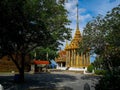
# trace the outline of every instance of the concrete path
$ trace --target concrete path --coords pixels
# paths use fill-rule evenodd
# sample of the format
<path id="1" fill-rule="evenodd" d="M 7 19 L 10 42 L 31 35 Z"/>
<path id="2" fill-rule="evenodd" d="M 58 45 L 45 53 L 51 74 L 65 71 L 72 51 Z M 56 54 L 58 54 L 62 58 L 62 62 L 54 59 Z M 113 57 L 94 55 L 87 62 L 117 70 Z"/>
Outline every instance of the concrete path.
<path id="1" fill-rule="evenodd" d="M 4 88 L 4 90 L 95 90 L 94 87 L 97 82 L 99 78 L 98 76 L 86 75 L 74 72 L 67 72 L 60 71 L 56 72 L 46 73 L 30 74 L 26 74 L 25 76 L 26 82 L 22 84 L 16 84 L 12 82 L 13 78 L 13 76 L 0 76 L 0 84 L 2 84 Z M 1 81 L 2 79 L 2 83 Z M 5 81 L 6 80 L 8 81 Z"/>

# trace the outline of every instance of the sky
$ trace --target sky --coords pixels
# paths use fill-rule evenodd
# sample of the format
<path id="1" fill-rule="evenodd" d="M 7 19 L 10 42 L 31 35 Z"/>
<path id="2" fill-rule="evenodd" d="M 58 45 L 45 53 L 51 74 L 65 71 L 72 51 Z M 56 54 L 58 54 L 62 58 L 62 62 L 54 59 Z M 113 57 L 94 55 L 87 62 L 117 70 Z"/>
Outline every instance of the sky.
<path id="1" fill-rule="evenodd" d="M 73 37 L 76 27 L 76 13 L 77 15 L 76 11 L 77 9 L 76 5 L 78 1 L 79 15 L 79 27 L 82 34 L 83 29 L 88 21 L 89 21 L 94 17 L 98 16 L 99 14 L 104 15 L 113 8 L 117 6 L 119 3 L 120 5 L 120 0 L 66 0 L 69 2 L 65 3 L 65 7 L 68 11 L 69 12 L 68 17 L 68 19 L 72 21 L 71 25 L 69 27 L 73 29 L 72 34 Z"/>
<path id="2" fill-rule="evenodd" d="M 77 9 L 76 5 L 78 2 L 78 8 L 79 14 L 78 12 L 79 18 L 79 26 L 81 34 L 82 34 L 84 28 L 88 21 L 92 20 L 92 18 L 98 16 L 100 14 L 104 16 L 105 16 L 107 12 L 111 10 L 113 8 L 120 4 L 120 0 L 66 0 L 69 2 L 66 2 L 64 6 L 65 6 L 65 7 L 68 11 L 69 12 L 68 15 L 68 19 L 71 20 L 71 23 L 69 27 L 72 29 L 72 36 L 73 38 L 76 28 L 76 21 Z M 95 58 L 94 54 L 92 57 L 91 55 L 91 62 L 93 62 Z M 64 46 L 61 47 L 63 50 L 65 46 L 65 44 L 64 42 Z"/>

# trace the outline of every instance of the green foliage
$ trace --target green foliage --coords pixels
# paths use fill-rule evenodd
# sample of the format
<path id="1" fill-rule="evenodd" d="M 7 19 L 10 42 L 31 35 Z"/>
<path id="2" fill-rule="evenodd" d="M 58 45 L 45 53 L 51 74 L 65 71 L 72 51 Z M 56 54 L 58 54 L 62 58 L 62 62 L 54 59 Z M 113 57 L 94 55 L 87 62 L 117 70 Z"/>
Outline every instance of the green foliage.
<path id="1" fill-rule="evenodd" d="M 113 73 L 105 74 L 105 76 L 104 76 L 100 79 L 98 84 L 96 84 L 95 89 L 96 90 L 119 90 L 120 88 L 119 81 L 120 83 L 120 75 L 119 77 L 120 70 L 117 70 L 117 73 L 116 71 Z"/>
<path id="2" fill-rule="evenodd" d="M 2 0 L 1 2 L 0 0 L 0 10 L 1 16 L 0 25 L 1 29 L 0 38 L 0 44 L 2 51 L 8 52 L 9 49 L 11 54 L 12 53 L 14 53 L 16 49 L 17 51 L 27 53 L 34 49 L 34 48 L 39 46 L 47 48 L 48 47 L 49 47 L 54 50 L 57 50 L 60 43 L 60 41 L 64 41 L 65 39 L 69 39 L 71 36 L 71 29 L 64 26 L 71 24 L 70 23 L 70 22 L 67 18 L 67 12 L 63 6 L 64 5 L 58 4 L 57 5 L 56 0 L 27 0 L 23 1 L 19 0 L 15 1 L 15 0 L 10 1 L 6 0 Z M 12 29 L 12 33 L 11 31 Z M 52 4 L 49 4 L 50 3 Z M 2 45 L 3 44 L 5 45 Z"/>
<path id="3" fill-rule="evenodd" d="M 119 50 L 120 52 L 120 46 L 119 42 L 120 38 L 120 14 L 119 16 L 120 12 L 119 13 L 120 9 L 120 5 L 116 6 L 118 7 L 113 8 L 111 12 L 108 12 L 106 16 L 104 17 L 103 17 L 100 15 L 96 17 L 96 18 L 89 22 L 88 23 L 84 29 L 83 40 L 82 44 L 79 45 L 82 45 L 84 48 L 84 50 L 88 48 L 89 47 L 91 51 L 91 52 L 95 53 L 99 56 L 94 63 L 95 67 L 101 68 L 101 67 L 108 70 L 112 70 L 112 68 L 117 67 L 120 65 L 119 59 L 120 57 Z"/>
<path id="4" fill-rule="evenodd" d="M 53 59 L 54 60 L 57 55 L 57 52 L 49 48 L 41 48 L 43 47 L 39 48 L 33 49 L 35 50 L 31 52 L 32 59 L 36 59 L 45 60 L 52 60 Z M 35 55 L 36 53 L 36 57 Z"/>
<path id="5" fill-rule="evenodd" d="M 120 88 L 118 84 L 120 81 L 120 74 L 119 70 L 120 66 L 120 41 L 119 43 L 120 37 L 120 5 L 118 5 L 118 6 L 114 8 L 109 12 L 107 13 L 105 17 L 104 17 L 100 15 L 93 19 L 92 21 L 88 22 L 88 23 L 84 29 L 84 32 L 82 46 L 84 47 L 84 51 L 85 50 L 89 47 L 92 53 L 94 53 L 98 56 L 94 63 L 95 68 L 98 68 L 106 71 L 106 75 L 98 82 L 100 83 L 96 85 L 96 90 L 112 90 L 114 89 L 119 90 Z M 104 71 L 96 71 L 96 73 L 104 73 Z"/>
<path id="6" fill-rule="evenodd" d="M 106 73 L 106 71 L 104 70 L 95 70 L 95 74 L 100 75 L 105 75 Z"/>
<path id="7" fill-rule="evenodd" d="M 100 15 L 98 16 L 91 21 L 87 23 L 86 28 L 85 26 L 83 33 L 84 31 L 83 36 L 83 40 L 82 45 L 85 51 L 86 50 L 88 49 L 86 48 L 90 48 L 91 52 L 91 53 L 95 53 L 98 54 L 102 53 L 103 49 L 104 49 L 105 41 L 105 36 L 104 35 L 105 31 L 103 29 L 103 25 L 102 27 L 103 23 L 103 19 L 102 21 L 103 17 L 104 16 Z"/>
<path id="8" fill-rule="evenodd" d="M 56 51 L 61 43 L 60 42 L 60 41 L 64 41 L 65 39 L 69 39 L 71 36 L 71 29 L 65 26 L 70 24 L 70 22 L 67 18 L 67 11 L 62 4 L 60 4 L 56 3 L 56 0 L 12 0 L 0 0 L 0 44 L 0 57 L 7 55 L 11 58 L 19 70 L 20 74 L 24 75 L 24 71 L 25 55 L 26 55 L 32 51 L 33 49 L 37 47 L 50 48 L 50 50 Z M 18 57 L 21 57 L 20 61 L 19 59 L 18 61 Z M 12 56 L 15 55 L 15 57 Z"/>
<path id="9" fill-rule="evenodd" d="M 93 64 L 96 70 L 97 69 L 103 69 L 103 60 L 100 56 L 96 56 L 96 58 L 94 62 L 93 63 Z"/>
<path id="10" fill-rule="evenodd" d="M 93 65 L 92 64 L 87 67 L 87 71 L 91 72 L 95 69 Z"/>

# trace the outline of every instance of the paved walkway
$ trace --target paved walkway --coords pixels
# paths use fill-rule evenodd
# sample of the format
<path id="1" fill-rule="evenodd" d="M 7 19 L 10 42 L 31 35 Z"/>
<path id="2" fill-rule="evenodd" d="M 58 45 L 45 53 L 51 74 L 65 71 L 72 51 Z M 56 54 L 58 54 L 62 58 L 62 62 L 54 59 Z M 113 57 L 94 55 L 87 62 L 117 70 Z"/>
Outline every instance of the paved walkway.
<path id="1" fill-rule="evenodd" d="M 36 74 L 26 74 L 25 76 L 26 82 L 22 84 L 16 84 L 11 81 L 13 81 L 13 77 L 12 75 L 4 76 L 5 75 L 1 76 L 0 77 L 0 84 L 2 84 L 3 85 L 5 90 L 95 90 L 94 87 L 95 84 L 99 78 L 98 76 L 86 75 L 74 72 L 64 72 L 60 71 L 60 72 L 42 73 Z"/>

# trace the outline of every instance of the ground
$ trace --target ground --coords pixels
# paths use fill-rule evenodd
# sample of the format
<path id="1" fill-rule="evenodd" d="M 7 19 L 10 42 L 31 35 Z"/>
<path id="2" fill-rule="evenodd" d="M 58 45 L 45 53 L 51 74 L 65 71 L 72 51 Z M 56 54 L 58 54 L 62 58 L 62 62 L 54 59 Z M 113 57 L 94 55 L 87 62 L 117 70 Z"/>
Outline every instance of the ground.
<path id="1" fill-rule="evenodd" d="M 32 74 L 26 73 L 25 76 L 25 83 L 21 84 L 17 84 L 13 82 L 14 76 L 15 75 L 8 73 L 9 74 L 4 73 L 6 74 L 0 74 L 0 84 L 2 84 L 5 90 L 95 90 L 94 87 L 97 82 L 99 78 L 99 76 L 92 75 L 88 75 L 82 74 L 78 72 L 74 72 L 62 71 L 53 71 L 49 73 L 42 73 Z M 87 88 L 89 89 L 86 89 Z"/>

